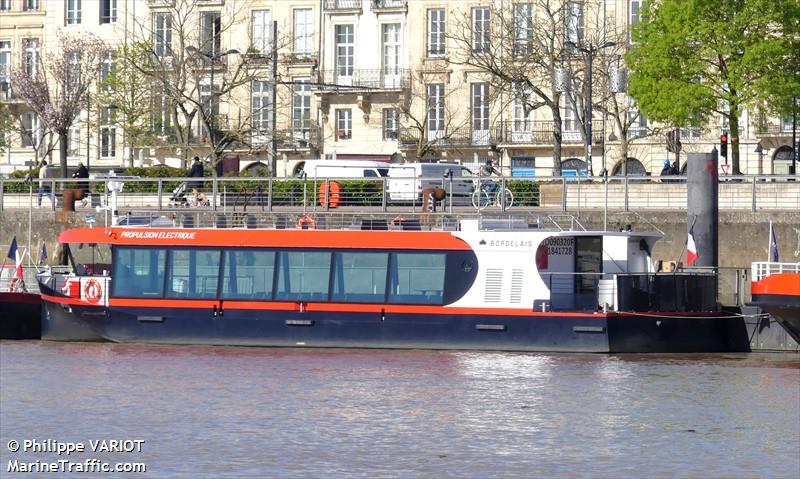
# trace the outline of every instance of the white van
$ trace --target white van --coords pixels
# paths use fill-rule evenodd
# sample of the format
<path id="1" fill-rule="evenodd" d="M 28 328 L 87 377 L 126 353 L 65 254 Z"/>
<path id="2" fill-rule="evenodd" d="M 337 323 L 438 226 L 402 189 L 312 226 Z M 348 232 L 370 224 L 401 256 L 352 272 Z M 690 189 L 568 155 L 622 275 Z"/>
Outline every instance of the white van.
<path id="1" fill-rule="evenodd" d="M 453 204 L 471 204 L 471 199 L 474 189 L 473 173 L 467 168 L 455 163 L 406 163 L 393 166 L 389 170 L 387 185 L 388 201 L 395 203 L 408 203 L 413 202 L 420 203 L 422 199 L 422 190 L 431 187 L 442 187 L 448 194 L 448 201 L 452 194 Z"/>
<path id="2" fill-rule="evenodd" d="M 386 177 L 391 166 L 389 163 L 375 161 L 359 160 L 306 160 L 300 172 L 301 177 L 304 173 L 308 179 L 325 178 L 377 178 Z"/>

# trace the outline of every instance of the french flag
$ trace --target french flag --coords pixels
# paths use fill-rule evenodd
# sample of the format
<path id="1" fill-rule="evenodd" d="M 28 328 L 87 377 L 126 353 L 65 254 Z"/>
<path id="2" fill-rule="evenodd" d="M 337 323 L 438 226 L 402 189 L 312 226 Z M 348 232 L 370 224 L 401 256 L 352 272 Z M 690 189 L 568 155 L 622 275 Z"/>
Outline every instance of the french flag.
<path id="1" fill-rule="evenodd" d="M 697 247 L 694 238 L 693 228 L 693 224 L 689 231 L 687 241 L 687 253 L 686 258 L 687 262 L 687 266 L 692 266 L 694 262 L 698 259 Z"/>
<path id="2" fill-rule="evenodd" d="M 8 249 L 8 258 L 14 260 L 14 263 L 17 265 L 16 270 L 15 277 L 22 280 L 22 256 L 19 252 L 19 250 L 17 247 L 17 237 L 15 236 L 11 241 L 11 245 Z"/>

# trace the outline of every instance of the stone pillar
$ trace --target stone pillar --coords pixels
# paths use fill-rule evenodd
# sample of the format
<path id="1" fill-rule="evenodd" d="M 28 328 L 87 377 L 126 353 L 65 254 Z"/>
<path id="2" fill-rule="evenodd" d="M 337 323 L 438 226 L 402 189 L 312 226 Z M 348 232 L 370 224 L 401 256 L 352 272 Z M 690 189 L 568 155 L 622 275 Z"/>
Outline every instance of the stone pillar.
<path id="1" fill-rule="evenodd" d="M 719 249 L 719 242 L 718 168 L 718 154 L 716 148 L 710 153 L 689 153 L 686 167 L 687 175 L 687 233 L 694 223 L 694 239 L 699 257 L 693 266 L 712 267 L 717 267 L 719 263 L 718 253 Z"/>

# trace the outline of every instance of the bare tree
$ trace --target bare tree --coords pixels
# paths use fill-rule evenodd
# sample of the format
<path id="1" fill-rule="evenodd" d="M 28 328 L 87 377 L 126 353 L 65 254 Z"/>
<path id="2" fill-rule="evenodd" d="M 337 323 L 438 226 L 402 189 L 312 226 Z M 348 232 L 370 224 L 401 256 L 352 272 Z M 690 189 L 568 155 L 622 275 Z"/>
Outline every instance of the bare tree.
<path id="1" fill-rule="evenodd" d="M 412 82 L 410 96 L 399 104 L 399 110 L 403 116 L 401 123 L 405 123 L 405 129 L 408 133 L 407 141 L 414 141 L 416 158 L 419 160 L 443 147 L 447 146 L 453 138 L 464 134 L 464 128 L 469 125 L 469 117 L 458 114 L 458 106 L 454 98 L 455 93 L 459 91 L 458 85 L 448 84 L 447 79 L 448 75 L 444 73 L 428 78 L 430 82 L 424 82 L 420 76 L 420 82 Z"/>
<path id="2" fill-rule="evenodd" d="M 256 80 L 259 88 L 274 88 L 269 69 L 263 67 L 270 65 L 273 57 L 272 36 L 267 34 L 264 38 L 243 38 L 242 42 L 225 51 L 221 48 L 223 37 L 243 36 L 234 29 L 248 24 L 250 11 L 246 1 L 230 1 L 219 11 L 200 10 L 195 0 L 175 0 L 154 11 L 150 19 L 138 22 L 134 29 L 133 41 L 140 45 L 146 54 L 132 56 L 130 60 L 133 67 L 151 80 L 159 108 L 168 114 L 170 133 L 181 148 L 183 163 L 186 167 L 191 149 L 203 149 L 208 151 L 212 167 L 221 161 L 223 152 L 232 147 L 249 148 L 254 137 L 263 134 L 264 121 L 253 122 L 253 116 L 263 121 L 265 112 L 271 113 L 271 103 L 255 109 L 250 108 L 249 86 Z M 226 114 L 219 112 L 220 100 L 225 97 Z M 265 140 L 259 136 L 256 141 Z"/>
<path id="3" fill-rule="evenodd" d="M 19 65 L 11 69 L 11 77 L 15 92 L 26 101 L 30 109 L 36 113 L 50 131 L 58 136 L 60 155 L 61 176 L 66 177 L 67 171 L 68 131 L 85 105 L 90 87 L 96 83 L 102 62 L 102 57 L 107 48 L 101 40 L 90 34 L 59 34 L 59 49 L 48 53 L 44 60 L 38 55 L 26 53 Z"/>

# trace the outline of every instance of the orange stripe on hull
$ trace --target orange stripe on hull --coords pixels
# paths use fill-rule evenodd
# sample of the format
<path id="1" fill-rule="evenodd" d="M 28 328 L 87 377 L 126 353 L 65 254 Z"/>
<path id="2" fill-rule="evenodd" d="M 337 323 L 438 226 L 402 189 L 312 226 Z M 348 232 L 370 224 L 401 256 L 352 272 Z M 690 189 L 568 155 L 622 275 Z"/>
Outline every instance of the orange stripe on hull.
<path id="1" fill-rule="evenodd" d="M 751 293 L 754 295 L 777 295 L 800 296 L 800 273 L 784 273 L 782 274 L 774 274 L 766 277 L 758 281 L 754 281 L 751 286 Z"/>

